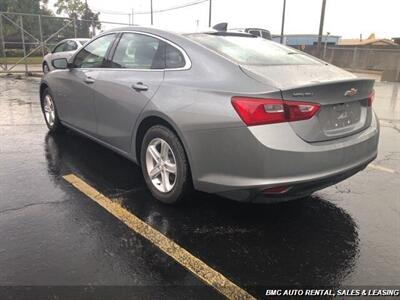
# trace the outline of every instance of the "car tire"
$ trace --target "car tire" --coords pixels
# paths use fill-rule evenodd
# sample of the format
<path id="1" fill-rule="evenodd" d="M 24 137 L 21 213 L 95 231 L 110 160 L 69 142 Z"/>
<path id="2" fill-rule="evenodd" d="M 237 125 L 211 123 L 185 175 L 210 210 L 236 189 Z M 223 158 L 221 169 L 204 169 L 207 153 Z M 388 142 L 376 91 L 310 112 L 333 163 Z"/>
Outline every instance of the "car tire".
<path id="1" fill-rule="evenodd" d="M 45 121 L 50 133 L 60 133 L 64 131 L 65 127 L 61 124 L 56 108 L 53 96 L 49 88 L 47 88 L 43 91 L 41 101 L 41 106 Z"/>
<path id="2" fill-rule="evenodd" d="M 177 204 L 187 199 L 187 196 L 193 191 L 189 164 L 183 147 L 181 142 L 175 133 L 167 127 L 160 125 L 155 125 L 146 132 L 142 142 L 140 156 L 143 175 L 146 183 L 153 197 L 162 202 L 170 205 Z"/>
<path id="3" fill-rule="evenodd" d="M 45 61 L 43 64 L 42 70 L 43 68 L 43 73 L 46 74 L 50 72 L 50 69 L 47 63 Z"/>

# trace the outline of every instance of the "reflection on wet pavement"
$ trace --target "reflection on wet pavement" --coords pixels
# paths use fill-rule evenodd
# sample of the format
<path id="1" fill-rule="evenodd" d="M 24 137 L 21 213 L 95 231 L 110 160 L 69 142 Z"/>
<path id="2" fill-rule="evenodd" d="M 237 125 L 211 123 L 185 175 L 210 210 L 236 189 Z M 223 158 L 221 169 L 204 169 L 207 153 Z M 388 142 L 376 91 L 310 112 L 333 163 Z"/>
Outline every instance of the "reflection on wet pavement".
<path id="1" fill-rule="evenodd" d="M 48 168 L 57 179 L 61 174 L 75 173 L 109 197 L 122 202 L 124 206 L 147 223 L 166 235 L 228 277 L 233 278 L 251 291 L 254 286 L 299 284 L 304 285 L 319 284 L 336 286 L 351 272 L 358 250 L 358 233 L 353 220 L 345 211 L 326 201 L 315 197 L 296 202 L 276 205 L 248 205 L 225 200 L 216 196 L 199 193 L 186 205 L 179 207 L 170 207 L 160 204 L 150 196 L 146 189 L 140 188 L 144 185 L 141 172 L 135 165 L 103 148 L 71 132 L 66 137 L 46 136 Z"/>

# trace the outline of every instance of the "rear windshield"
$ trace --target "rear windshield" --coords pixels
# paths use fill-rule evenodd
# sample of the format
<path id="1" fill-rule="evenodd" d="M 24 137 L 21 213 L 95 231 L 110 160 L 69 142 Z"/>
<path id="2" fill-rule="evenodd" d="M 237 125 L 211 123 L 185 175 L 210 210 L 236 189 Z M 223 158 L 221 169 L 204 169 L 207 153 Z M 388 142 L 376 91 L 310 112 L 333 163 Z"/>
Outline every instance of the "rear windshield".
<path id="1" fill-rule="evenodd" d="M 238 36 L 227 36 L 199 33 L 201 34 L 193 34 L 187 35 L 187 37 L 217 52 L 222 55 L 235 61 L 241 64 L 256 65 L 293 65 L 316 64 L 320 64 L 320 62 L 299 51 L 262 38 Z"/>

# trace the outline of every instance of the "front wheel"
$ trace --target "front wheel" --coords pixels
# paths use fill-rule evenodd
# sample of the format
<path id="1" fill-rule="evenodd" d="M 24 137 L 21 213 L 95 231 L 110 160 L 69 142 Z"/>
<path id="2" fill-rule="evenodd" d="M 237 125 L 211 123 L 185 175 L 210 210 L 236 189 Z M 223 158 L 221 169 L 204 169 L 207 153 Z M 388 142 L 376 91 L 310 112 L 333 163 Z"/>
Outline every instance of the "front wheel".
<path id="1" fill-rule="evenodd" d="M 54 101 L 54 99 L 48 87 L 43 91 L 41 102 L 42 112 L 43 112 L 47 127 L 51 133 L 56 133 L 64 131 L 64 127 L 61 123 L 59 119 Z"/>
<path id="2" fill-rule="evenodd" d="M 150 128 L 146 133 L 143 140 L 141 148 L 141 161 L 142 171 L 147 185 L 152 195 L 161 202 L 168 204 L 176 204 L 186 199 L 185 197 L 191 192 L 192 188 L 189 165 L 182 145 L 175 133 L 165 126 L 157 125 Z"/>

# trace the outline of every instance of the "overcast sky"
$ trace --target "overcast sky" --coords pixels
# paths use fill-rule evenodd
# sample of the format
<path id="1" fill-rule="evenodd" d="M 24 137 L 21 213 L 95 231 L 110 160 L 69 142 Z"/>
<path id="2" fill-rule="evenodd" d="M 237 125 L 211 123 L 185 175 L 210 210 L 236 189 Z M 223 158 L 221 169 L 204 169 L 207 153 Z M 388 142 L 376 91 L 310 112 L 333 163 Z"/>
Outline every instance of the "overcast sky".
<path id="1" fill-rule="evenodd" d="M 371 33 L 375 33 L 378 38 L 400 36 L 400 0 L 327 0 L 324 33 L 329 32 L 333 35 L 339 35 L 345 38 L 358 38 L 361 33 L 365 39 Z M 283 0 L 213 0 L 212 24 L 227 21 L 230 28 L 241 27 L 260 27 L 268 29 L 275 34 L 280 34 Z M 286 13 L 285 33 L 289 34 L 308 33 L 318 34 L 318 31 L 322 0 L 287 0 Z M 200 27 L 208 26 L 208 1 L 194 6 L 161 13 L 154 13 L 154 25 L 162 28 L 185 31 L 195 29 L 198 23 Z M 113 12 L 130 14 L 132 8 L 137 11 L 150 11 L 150 0 L 88 0 L 88 4 L 93 10 L 101 12 L 100 21 L 128 22 L 130 18 L 126 15 L 108 14 Z M 193 0 L 153 0 L 153 10 L 168 8 L 187 3 L 193 2 Z M 146 15 L 135 15 L 134 24 L 150 25 L 150 14 Z M 56 1 L 52 0 L 50 6 Z"/>

